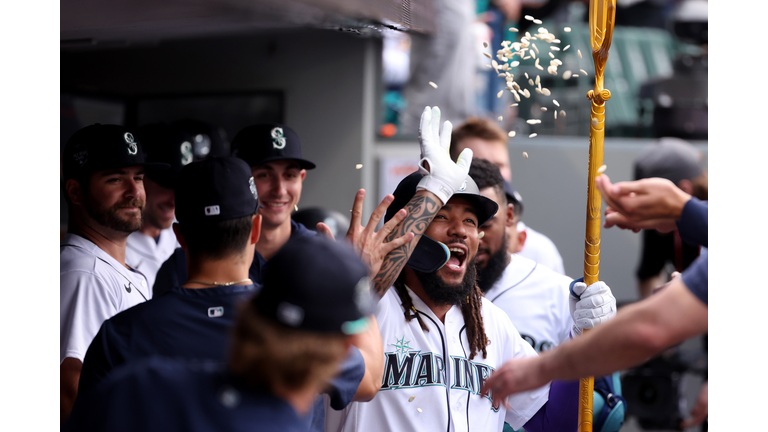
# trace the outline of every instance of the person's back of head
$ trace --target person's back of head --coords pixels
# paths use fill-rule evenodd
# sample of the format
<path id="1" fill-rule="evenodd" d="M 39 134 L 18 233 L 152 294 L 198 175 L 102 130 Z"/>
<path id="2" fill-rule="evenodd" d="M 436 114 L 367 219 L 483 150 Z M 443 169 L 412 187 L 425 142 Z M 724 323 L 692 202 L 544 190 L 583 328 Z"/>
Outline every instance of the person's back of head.
<path id="1" fill-rule="evenodd" d="M 233 330 L 229 364 L 233 374 L 251 385 L 280 395 L 296 391 L 319 390 L 338 372 L 338 366 L 346 355 L 350 342 L 349 337 L 365 330 L 369 324 L 369 315 L 374 312 L 376 303 L 371 293 L 367 267 L 349 246 L 320 237 L 294 237 L 274 256 L 266 270 L 263 289 L 250 302 L 242 306 Z"/>
<path id="2" fill-rule="evenodd" d="M 239 256 L 245 253 L 254 225 L 254 216 L 257 212 L 259 204 L 258 197 L 249 168 L 244 161 L 233 157 L 216 157 L 191 163 L 183 168 L 179 175 L 175 193 L 178 228 L 192 260 L 201 259 L 218 260 L 232 256 Z"/>
<path id="3" fill-rule="evenodd" d="M 663 178 L 671 181 L 686 192 L 700 199 L 707 200 L 708 182 L 708 174 L 704 162 L 704 155 L 690 143 L 679 138 L 665 137 L 648 147 L 634 162 L 634 175 L 636 180 L 655 177 Z"/>
<path id="4" fill-rule="evenodd" d="M 198 161 L 211 157 L 221 157 L 230 155 L 230 144 L 227 140 L 226 133 L 223 128 L 214 126 L 210 124 L 194 119 L 187 118 L 172 122 L 173 125 L 180 128 L 191 136 L 192 152 L 194 161 Z"/>

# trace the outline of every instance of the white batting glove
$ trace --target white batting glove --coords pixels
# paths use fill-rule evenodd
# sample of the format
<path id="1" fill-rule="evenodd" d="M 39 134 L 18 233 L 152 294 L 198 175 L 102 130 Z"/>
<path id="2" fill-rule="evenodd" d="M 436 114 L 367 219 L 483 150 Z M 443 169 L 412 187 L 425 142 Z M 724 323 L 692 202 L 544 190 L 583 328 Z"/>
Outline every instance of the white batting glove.
<path id="1" fill-rule="evenodd" d="M 444 206 L 453 194 L 461 188 L 468 174 L 473 154 L 471 148 L 463 149 L 456 163 L 451 160 L 449 153 L 452 125 L 449 121 L 445 121 L 441 132 L 438 131 L 440 120 L 440 111 L 438 107 L 431 108 L 427 106 L 422 114 L 419 130 L 419 142 L 421 150 L 421 158 L 419 164 L 419 172 L 424 176 L 417 186 L 417 190 L 426 190 L 436 195 Z"/>
<path id="2" fill-rule="evenodd" d="M 616 300 L 608 286 L 604 282 L 599 281 L 587 287 L 582 277 L 571 282 L 570 287 L 570 310 L 572 319 L 574 323 L 572 330 L 574 336 L 581 335 L 583 329 L 590 329 L 613 318 L 616 314 L 617 309 Z"/>

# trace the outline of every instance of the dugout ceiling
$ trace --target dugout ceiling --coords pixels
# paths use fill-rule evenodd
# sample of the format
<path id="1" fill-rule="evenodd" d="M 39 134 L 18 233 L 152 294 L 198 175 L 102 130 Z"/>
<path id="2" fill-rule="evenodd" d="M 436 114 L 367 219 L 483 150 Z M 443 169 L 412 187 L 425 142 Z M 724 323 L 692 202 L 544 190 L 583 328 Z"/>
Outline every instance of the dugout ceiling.
<path id="1" fill-rule="evenodd" d="M 183 0 L 62 0 L 60 16 L 60 40 L 62 49 L 69 50 L 118 47 L 140 43 L 151 43 L 166 39 L 178 39 L 253 33 L 266 30 L 305 27 L 334 29 L 364 35 L 372 29 L 383 26 L 393 26 L 397 28 L 429 33 L 434 30 L 434 0 Z"/>

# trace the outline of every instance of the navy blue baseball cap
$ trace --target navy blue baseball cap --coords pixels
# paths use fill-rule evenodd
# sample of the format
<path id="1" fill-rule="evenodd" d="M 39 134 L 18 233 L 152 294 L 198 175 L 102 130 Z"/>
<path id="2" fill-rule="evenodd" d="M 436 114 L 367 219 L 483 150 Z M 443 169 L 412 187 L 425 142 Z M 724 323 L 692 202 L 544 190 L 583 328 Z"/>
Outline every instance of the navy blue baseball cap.
<path id="1" fill-rule="evenodd" d="M 446 245 L 431 238 L 426 235 L 422 235 L 406 265 L 416 270 L 427 273 L 434 272 L 443 266 L 450 257 L 450 253 Z M 477 186 L 470 176 L 467 176 L 461 190 L 453 194 L 454 197 L 461 197 L 470 202 L 475 208 L 478 219 L 478 228 L 495 215 L 499 206 L 492 200 L 481 195 Z M 418 171 L 409 175 L 402 180 L 394 191 L 394 201 L 389 206 L 385 215 L 385 222 L 390 220 L 396 212 L 405 207 L 416 193 L 418 184 L 423 176 Z"/>
<path id="2" fill-rule="evenodd" d="M 375 313 L 377 302 L 371 291 L 371 282 L 368 275 L 369 269 L 349 245 L 327 239 L 322 236 L 293 236 L 269 262 L 264 275 L 263 287 L 253 301 L 261 315 L 289 327 L 318 332 L 352 335 L 364 331 L 369 323 L 368 316 Z"/>
<path id="3" fill-rule="evenodd" d="M 169 168 L 169 164 L 146 162 L 142 145 L 133 132 L 122 126 L 116 125 L 103 125 L 99 123 L 81 128 L 71 136 L 65 145 L 63 151 L 63 174 L 65 179 L 81 179 L 94 172 L 136 166 L 141 166 L 147 171 L 165 169 Z"/>
<path id="4" fill-rule="evenodd" d="M 198 162 L 193 162 L 183 167 L 178 177 L 175 191 L 176 217 L 180 223 L 201 223 L 222 221 L 239 218 L 255 214 L 258 208 L 258 197 L 254 181 L 248 166 L 244 161 L 233 157 L 208 158 Z"/>
<path id="5" fill-rule="evenodd" d="M 214 126 L 199 120 L 186 118 L 188 119 L 176 120 L 172 124 L 182 129 L 191 136 L 194 159 L 196 161 L 204 159 L 208 157 L 221 157 L 230 155 L 229 144 L 226 137 L 226 133 L 223 128 Z"/>
<path id="6" fill-rule="evenodd" d="M 166 123 L 156 123 L 143 126 L 137 130 L 137 136 L 142 140 L 147 161 L 169 164 L 170 168 L 166 170 L 147 172 L 146 176 L 160 185 L 170 189 L 175 187 L 177 178 L 182 168 L 193 161 L 194 157 L 191 137 L 182 129 Z"/>
<path id="7" fill-rule="evenodd" d="M 295 131 L 283 124 L 259 124 L 244 128 L 235 137 L 232 142 L 232 154 L 246 161 L 251 167 L 275 161 L 291 159 L 297 161 L 302 169 L 312 169 L 316 167 L 314 163 L 302 158 L 299 138 Z"/>

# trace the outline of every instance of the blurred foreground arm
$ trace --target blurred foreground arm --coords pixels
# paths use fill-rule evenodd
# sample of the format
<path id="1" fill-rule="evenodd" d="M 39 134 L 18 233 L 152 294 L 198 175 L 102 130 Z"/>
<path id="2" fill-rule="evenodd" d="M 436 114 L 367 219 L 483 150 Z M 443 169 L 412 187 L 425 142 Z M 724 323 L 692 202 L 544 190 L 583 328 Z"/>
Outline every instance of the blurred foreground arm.
<path id="1" fill-rule="evenodd" d="M 361 353 L 365 363 L 365 373 L 356 393 L 353 400 L 356 401 L 370 401 L 377 393 L 381 385 L 384 368 L 384 359 L 383 344 L 380 332 L 376 318 L 372 314 L 368 328 L 362 333 L 355 335 L 352 339 L 352 343 Z"/>
<path id="2" fill-rule="evenodd" d="M 536 357 L 532 357 L 510 361 L 495 372 L 486 382 L 487 388 L 494 392 L 494 397 L 505 397 L 511 394 L 539 387 L 552 380 L 573 380 L 581 377 L 605 375 L 640 364 L 669 347 L 697 335 L 708 332 L 708 314 L 707 305 L 693 294 L 684 283 L 685 272 L 682 277 L 675 278 L 669 287 L 647 299 L 622 308 L 611 321 Z"/>

